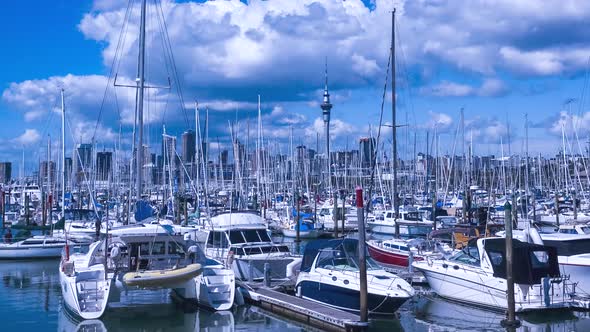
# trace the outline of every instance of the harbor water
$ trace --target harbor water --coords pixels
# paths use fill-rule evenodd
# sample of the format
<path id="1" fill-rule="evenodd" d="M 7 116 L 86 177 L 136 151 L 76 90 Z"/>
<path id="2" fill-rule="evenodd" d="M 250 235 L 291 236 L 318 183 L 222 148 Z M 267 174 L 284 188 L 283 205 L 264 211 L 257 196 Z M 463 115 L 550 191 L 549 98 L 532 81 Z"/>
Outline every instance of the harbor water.
<path id="1" fill-rule="evenodd" d="M 169 294 L 155 292 L 155 297 L 137 301 L 133 306 L 109 309 L 102 320 L 77 322 L 64 311 L 59 284 L 58 261 L 53 260 L 43 261 L 0 261 L 0 319 L 2 323 L 1 331 L 167 331 L 296 331 L 313 330 L 306 326 L 276 316 L 256 307 L 247 305 L 235 308 L 227 312 L 213 312 L 193 307 L 189 308 L 181 306 L 170 299 Z M 450 302 L 426 292 L 405 304 L 394 317 L 385 317 L 372 319 L 370 331 L 494 331 L 503 330 L 500 324 L 504 314 L 479 309 Z M 518 331 L 590 331 L 590 313 L 564 311 L 550 314 L 546 313 L 520 316 L 523 325 Z"/>

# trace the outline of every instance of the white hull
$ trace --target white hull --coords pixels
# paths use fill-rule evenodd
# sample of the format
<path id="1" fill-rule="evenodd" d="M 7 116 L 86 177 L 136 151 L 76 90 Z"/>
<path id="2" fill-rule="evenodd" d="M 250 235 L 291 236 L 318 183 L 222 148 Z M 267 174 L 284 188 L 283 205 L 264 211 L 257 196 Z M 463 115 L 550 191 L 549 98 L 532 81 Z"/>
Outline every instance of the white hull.
<path id="1" fill-rule="evenodd" d="M 498 310 L 507 310 L 506 279 L 496 278 L 476 267 L 459 266 L 449 261 L 434 260 L 430 262 L 426 261 L 416 262 L 413 265 L 424 274 L 432 290 L 440 296 L 446 298 L 460 302 L 467 303 Z M 570 303 L 567 297 L 568 291 L 562 289 L 563 283 L 559 284 L 552 284 L 551 294 L 558 294 L 559 297 L 552 298 L 549 306 L 545 305 L 542 285 L 525 285 L 515 284 L 515 303 L 517 312 L 543 309 L 569 307 Z"/>
<path id="2" fill-rule="evenodd" d="M 106 309 L 109 296 L 111 281 L 104 279 L 104 270 L 86 271 L 81 274 L 76 273 L 69 276 L 60 269 L 60 280 L 63 298 L 67 309 L 73 313 L 78 317 L 87 320 L 97 319 L 101 317 Z M 79 278 L 87 272 L 93 279 L 89 279 Z M 98 276 L 102 273 L 102 277 Z"/>
<path id="3" fill-rule="evenodd" d="M 232 269 L 227 269 L 220 265 L 204 266 L 202 274 L 194 278 L 194 291 L 187 288 L 183 290 L 175 290 L 177 295 L 186 300 L 192 300 L 196 299 L 199 305 L 217 311 L 230 310 L 233 306 L 235 295 L 235 277 Z M 186 298 L 188 296 L 193 298 Z"/>
<path id="4" fill-rule="evenodd" d="M 321 231 L 314 229 L 315 230 L 304 231 L 300 231 L 300 238 L 305 239 L 310 239 L 317 238 L 321 235 Z M 297 236 L 297 231 L 295 230 L 288 229 L 282 228 L 282 232 L 285 237 L 296 238 Z"/>
<path id="5" fill-rule="evenodd" d="M 62 250 L 64 246 L 60 245 L 61 246 L 50 246 L 26 247 L 14 248 L 0 247 L 0 259 L 26 259 L 49 258 L 60 258 Z"/>
<path id="6" fill-rule="evenodd" d="M 581 260 L 575 256 L 590 256 L 589 254 L 583 254 L 569 257 L 565 256 L 559 256 L 559 264 L 560 270 L 563 275 L 569 275 L 572 282 L 576 283 L 575 291 L 576 295 L 578 295 L 586 297 L 590 297 L 590 261 L 586 259 Z"/>
<path id="7" fill-rule="evenodd" d="M 344 230 L 347 231 L 353 231 L 358 230 L 358 224 L 355 219 L 355 221 L 350 221 L 346 220 L 344 226 Z M 335 229 L 334 222 L 334 221 L 323 221 L 324 229 L 328 231 L 332 231 Z M 338 223 L 338 228 L 341 232 L 342 230 L 342 223 L 340 220 Z"/>

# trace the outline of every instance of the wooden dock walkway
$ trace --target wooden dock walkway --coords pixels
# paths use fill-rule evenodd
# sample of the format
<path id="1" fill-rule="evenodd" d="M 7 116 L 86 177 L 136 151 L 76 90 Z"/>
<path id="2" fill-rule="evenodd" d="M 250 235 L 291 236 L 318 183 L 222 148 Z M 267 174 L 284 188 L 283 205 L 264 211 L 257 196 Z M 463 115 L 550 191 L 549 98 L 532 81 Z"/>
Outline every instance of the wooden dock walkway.
<path id="1" fill-rule="evenodd" d="M 260 307 L 271 312 L 309 325 L 327 331 L 361 331 L 367 328 L 367 323 L 361 323 L 359 316 L 345 311 L 340 310 L 312 301 L 304 299 L 265 288 L 261 288 L 254 291 L 257 295 L 250 298 Z"/>

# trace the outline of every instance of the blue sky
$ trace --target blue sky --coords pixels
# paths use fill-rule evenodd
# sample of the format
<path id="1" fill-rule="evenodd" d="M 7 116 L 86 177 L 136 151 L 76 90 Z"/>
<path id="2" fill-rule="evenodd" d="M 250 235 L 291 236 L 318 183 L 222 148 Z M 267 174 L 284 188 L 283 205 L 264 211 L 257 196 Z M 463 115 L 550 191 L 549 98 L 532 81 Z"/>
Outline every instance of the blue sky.
<path id="1" fill-rule="evenodd" d="M 291 131 L 296 144 L 315 145 L 317 132 L 321 132 L 321 98 L 325 56 L 328 60 L 333 107 L 332 128 L 333 148 L 355 147 L 360 136 L 376 134 L 389 49 L 392 1 L 367 0 L 293 0 L 199 2 L 162 0 L 162 13 L 165 18 L 187 111 L 183 111 L 177 93 L 179 84 L 173 79 L 172 90 L 150 90 L 147 104 L 147 141 L 157 150 L 163 124 L 168 133 L 177 134 L 194 125 L 193 101 L 198 99 L 201 109 L 209 108 L 212 140 L 225 148 L 229 139 L 229 122 L 238 118 L 238 136 L 245 142 L 249 116 L 251 137 L 255 137 L 256 96 L 261 93 L 264 135 L 276 151 L 286 152 Z M 397 10 L 397 78 L 398 122 L 410 125 L 400 131 L 400 156 L 407 157 L 411 152 L 405 138 L 417 132 L 419 150 L 425 150 L 426 130 L 440 135 L 439 152 L 450 153 L 461 143 L 454 135 L 459 125 L 460 109 L 465 113 L 466 139 L 478 154 L 499 154 L 509 141 L 513 152 L 523 151 L 524 115 L 529 114 L 530 153 L 554 154 L 561 148 L 563 130 L 568 151 L 575 153 L 584 148 L 590 129 L 586 76 L 590 54 L 589 38 L 590 3 L 583 1 L 443 1 L 423 0 L 393 2 Z M 136 72 L 138 10 L 133 9 L 120 55 L 115 52 L 128 0 L 66 1 L 34 1 L 2 4 L 0 27 L 4 33 L 2 54 L 0 117 L 4 125 L 0 135 L 0 160 L 19 162 L 24 146 L 30 167 L 45 156 L 46 135 L 50 134 L 55 142 L 59 134 L 59 87 L 65 87 L 68 113 L 68 146 L 95 138 L 101 148 L 112 149 L 121 128 L 123 146 L 129 146 L 133 119 L 134 90 L 114 87 L 108 79 L 114 56 L 117 62 L 118 82 L 133 82 Z M 162 86 L 173 73 L 166 66 L 156 6 L 148 7 L 148 83 Z M 391 92 L 386 93 L 384 121 L 391 122 Z M 390 129 L 383 128 L 385 151 L 390 151 Z"/>

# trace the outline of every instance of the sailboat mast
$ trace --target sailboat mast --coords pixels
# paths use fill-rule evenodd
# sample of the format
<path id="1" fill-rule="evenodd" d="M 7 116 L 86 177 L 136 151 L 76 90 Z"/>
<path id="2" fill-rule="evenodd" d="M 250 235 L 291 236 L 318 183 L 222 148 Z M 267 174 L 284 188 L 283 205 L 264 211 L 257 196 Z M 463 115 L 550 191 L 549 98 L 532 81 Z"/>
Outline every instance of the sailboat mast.
<path id="1" fill-rule="evenodd" d="M 196 194 L 196 200 L 197 208 L 198 210 L 199 194 L 199 187 L 200 189 L 199 177 L 200 167 L 199 162 L 201 159 L 200 149 L 201 141 L 201 136 L 199 120 L 199 114 L 198 103 L 199 102 L 195 101 L 195 132 L 196 140 L 195 149 L 196 147 L 195 156 L 195 164 L 197 165 L 196 169 L 197 169 L 195 182 Z"/>
<path id="2" fill-rule="evenodd" d="M 143 105 L 145 81 L 144 81 L 145 47 L 145 32 L 146 0 L 142 0 L 141 7 L 140 35 L 139 42 L 138 80 L 137 82 L 138 86 L 137 114 L 138 124 L 138 143 L 136 146 L 136 164 L 137 168 L 136 183 L 136 197 L 137 201 L 141 198 L 142 190 L 143 149 Z"/>
<path id="3" fill-rule="evenodd" d="M 65 112 L 64 93 L 64 89 L 61 89 L 61 107 L 62 111 L 61 118 L 61 141 L 62 139 L 61 145 L 62 151 L 61 161 L 62 165 L 61 184 L 61 197 L 62 201 L 61 214 L 62 218 L 65 217 L 65 179 L 66 175 L 65 152 Z"/>
<path id="4" fill-rule="evenodd" d="M 395 7 L 392 13 L 392 31 L 391 48 L 392 64 L 391 69 L 392 89 L 391 94 L 392 92 L 392 145 L 393 153 L 392 151 L 393 167 L 393 202 L 395 214 L 396 219 L 399 215 L 398 195 L 397 180 L 397 144 L 396 137 L 397 133 L 396 116 L 396 97 L 395 93 L 396 87 L 395 72 L 395 63 L 396 65 L 395 56 Z"/>

